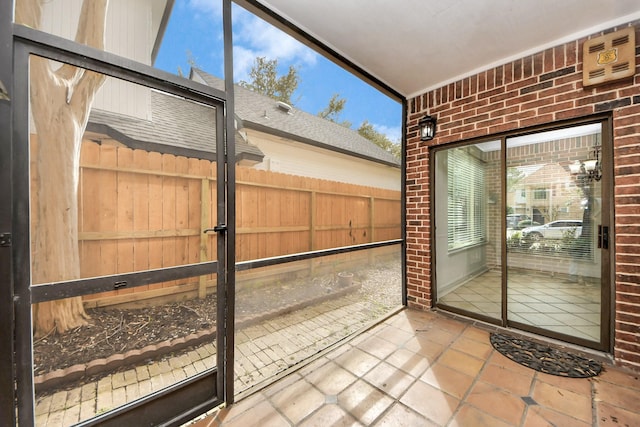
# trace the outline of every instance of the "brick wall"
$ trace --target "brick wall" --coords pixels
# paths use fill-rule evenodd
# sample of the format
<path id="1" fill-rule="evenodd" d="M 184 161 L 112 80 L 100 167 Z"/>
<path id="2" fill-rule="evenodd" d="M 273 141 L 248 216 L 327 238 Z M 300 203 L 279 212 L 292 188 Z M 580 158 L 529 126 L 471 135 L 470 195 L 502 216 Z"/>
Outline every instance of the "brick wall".
<path id="1" fill-rule="evenodd" d="M 602 112 L 612 112 L 613 121 L 615 256 L 615 332 L 614 357 L 618 363 L 640 371 L 640 21 L 608 30 L 612 32 L 633 25 L 636 30 L 636 75 L 631 79 L 589 88 L 582 86 L 582 44 L 587 38 L 578 40 L 531 55 L 433 90 L 409 100 L 407 130 L 407 271 L 408 303 L 411 308 L 429 309 L 432 305 L 431 281 L 430 214 L 429 146 L 470 139 L 540 125 L 552 124 L 566 119 L 579 118 Z M 418 120 L 426 114 L 437 116 L 438 122 L 436 138 L 428 143 L 419 142 Z"/>

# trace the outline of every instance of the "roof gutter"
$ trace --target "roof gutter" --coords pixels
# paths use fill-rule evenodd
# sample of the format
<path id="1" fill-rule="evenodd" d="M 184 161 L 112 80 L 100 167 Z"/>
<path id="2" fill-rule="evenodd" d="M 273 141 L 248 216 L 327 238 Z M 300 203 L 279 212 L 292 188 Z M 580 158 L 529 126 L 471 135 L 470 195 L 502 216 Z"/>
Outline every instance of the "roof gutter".
<path id="1" fill-rule="evenodd" d="M 167 4 L 166 4 L 158 31 L 153 48 L 151 54 L 151 63 L 155 64 L 156 59 L 163 40 L 164 36 L 170 16 L 172 12 L 175 0 L 167 0 Z"/>
<path id="2" fill-rule="evenodd" d="M 114 140 L 119 142 L 129 148 L 134 149 L 186 157 L 189 158 L 196 158 L 216 162 L 216 153 L 207 151 L 169 145 L 150 141 L 134 139 L 106 124 L 92 122 L 88 122 L 87 127 L 87 131 L 105 135 Z M 236 154 L 236 162 L 240 163 L 241 161 L 245 160 L 259 163 L 263 161 L 264 156 L 252 153 L 242 152 Z M 102 141 L 94 141 L 100 145 Z"/>
<path id="3" fill-rule="evenodd" d="M 246 120 L 244 120 L 243 123 L 245 129 L 250 129 L 291 140 L 316 147 L 358 158 L 398 169 L 402 168 L 401 167 L 400 161 L 394 162 L 384 160 L 358 153 L 314 140 L 276 129 L 257 123 Z"/>

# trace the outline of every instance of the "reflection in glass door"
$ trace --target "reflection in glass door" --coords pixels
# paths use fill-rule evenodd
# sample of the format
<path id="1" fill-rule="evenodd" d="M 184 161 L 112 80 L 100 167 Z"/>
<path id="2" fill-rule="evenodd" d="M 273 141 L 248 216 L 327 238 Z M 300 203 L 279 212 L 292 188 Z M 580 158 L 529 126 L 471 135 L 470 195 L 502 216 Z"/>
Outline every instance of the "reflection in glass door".
<path id="1" fill-rule="evenodd" d="M 606 242 L 607 226 L 602 222 L 601 125 L 597 123 L 556 131 L 540 133 L 506 140 L 507 284 L 507 321 L 535 332 L 576 342 L 601 342 L 602 297 L 601 280 L 602 263 L 601 251 Z"/>

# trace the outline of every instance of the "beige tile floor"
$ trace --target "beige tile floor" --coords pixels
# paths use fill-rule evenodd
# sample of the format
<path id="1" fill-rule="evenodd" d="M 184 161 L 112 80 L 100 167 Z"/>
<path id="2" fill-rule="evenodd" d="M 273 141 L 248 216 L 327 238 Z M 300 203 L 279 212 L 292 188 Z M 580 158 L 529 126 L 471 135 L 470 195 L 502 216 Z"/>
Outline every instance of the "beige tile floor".
<path id="1" fill-rule="evenodd" d="M 576 337 L 594 341 L 600 341 L 600 287 L 589 282 L 570 280 L 568 276 L 514 270 L 509 272 L 507 297 L 508 301 L 507 307 L 509 320 L 542 328 Z M 497 319 L 501 318 L 501 272 L 490 270 L 476 277 L 438 299 L 440 303 Z"/>
<path id="2" fill-rule="evenodd" d="M 593 379 L 572 379 L 543 374 L 519 365 L 495 351 L 489 342 L 489 333 L 484 325 L 456 319 L 434 312 L 424 312 L 406 309 L 396 314 L 367 332 L 264 389 L 249 396 L 194 423 L 195 427 L 226 426 L 435 426 L 461 427 L 488 426 L 492 427 L 511 426 L 533 427 L 542 426 L 640 426 L 640 384 L 639 375 L 606 365 L 603 373 Z"/>

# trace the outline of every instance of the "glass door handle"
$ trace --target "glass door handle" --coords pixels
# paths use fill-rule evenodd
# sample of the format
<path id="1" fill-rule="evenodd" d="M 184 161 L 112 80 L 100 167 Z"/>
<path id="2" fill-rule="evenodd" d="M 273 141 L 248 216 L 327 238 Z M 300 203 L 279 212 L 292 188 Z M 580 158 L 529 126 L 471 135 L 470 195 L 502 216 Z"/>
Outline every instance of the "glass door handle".
<path id="1" fill-rule="evenodd" d="M 218 233 L 225 233 L 228 229 L 226 225 L 225 224 L 221 224 L 214 227 L 215 228 L 210 228 L 203 230 L 203 233 L 215 232 Z"/>
<path id="2" fill-rule="evenodd" d="M 598 248 L 604 249 L 608 249 L 609 243 L 609 227 L 607 226 L 598 225 Z"/>

